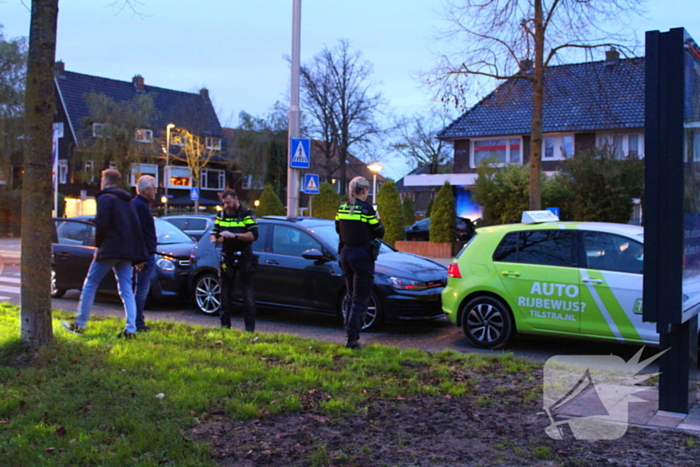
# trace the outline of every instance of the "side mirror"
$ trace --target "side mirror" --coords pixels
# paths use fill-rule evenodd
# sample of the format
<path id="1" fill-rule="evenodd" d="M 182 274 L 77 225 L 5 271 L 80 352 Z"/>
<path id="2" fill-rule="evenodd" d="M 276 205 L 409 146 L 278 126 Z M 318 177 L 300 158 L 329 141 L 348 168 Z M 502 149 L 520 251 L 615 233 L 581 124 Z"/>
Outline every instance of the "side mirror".
<path id="1" fill-rule="evenodd" d="M 317 249 L 310 249 L 303 252 L 301 256 L 306 259 L 316 261 L 327 262 L 331 260 L 325 256 L 322 252 Z"/>

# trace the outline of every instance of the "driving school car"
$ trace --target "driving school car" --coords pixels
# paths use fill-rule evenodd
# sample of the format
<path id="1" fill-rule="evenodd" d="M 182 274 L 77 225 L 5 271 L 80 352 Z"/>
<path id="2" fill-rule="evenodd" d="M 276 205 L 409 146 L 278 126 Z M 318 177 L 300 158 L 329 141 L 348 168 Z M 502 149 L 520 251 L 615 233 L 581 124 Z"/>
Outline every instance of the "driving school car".
<path id="1" fill-rule="evenodd" d="M 447 284 L 442 295 L 443 310 L 451 321 L 461 327 L 469 341 L 478 347 L 495 349 L 505 346 L 515 333 L 580 337 L 644 344 L 658 344 L 659 339 L 655 324 L 642 321 L 643 253 L 643 227 L 622 224 L 586 222 L 561 222 L 554 216 L 547 218 L 552 222 L 539 222 L 536 216 L 548 217 L 547 211 L 534 211 L 523 215 L 525 223 L 481 228 L 460 252 L 449 267 Z"/>

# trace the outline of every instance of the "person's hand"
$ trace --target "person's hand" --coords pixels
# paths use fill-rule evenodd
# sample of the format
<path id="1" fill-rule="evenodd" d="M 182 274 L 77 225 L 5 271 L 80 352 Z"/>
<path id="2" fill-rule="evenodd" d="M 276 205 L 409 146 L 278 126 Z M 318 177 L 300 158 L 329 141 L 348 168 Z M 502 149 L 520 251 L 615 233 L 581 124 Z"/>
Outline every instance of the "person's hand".
<path id="1" fill-rule="evenodd" d="M 210 234 L 210 239 L 211 243 L 219 243 L 219 237 L 213 234 L 211 236 Z"/>
<path id="2" fill-rule="evenodd" d="M 232 233 L 228 231 L 225 231 L 221 233 L 221 236 L 225 238 L 235 238 L 235 234 Z"/>
<path id="3" fill-rule="evenodd" d="M 141 262 L 143 263 L 139 263 L 134 266 L 137 271 L 141 271 L 143 270 L 145 266 L 145 262 Z"/>

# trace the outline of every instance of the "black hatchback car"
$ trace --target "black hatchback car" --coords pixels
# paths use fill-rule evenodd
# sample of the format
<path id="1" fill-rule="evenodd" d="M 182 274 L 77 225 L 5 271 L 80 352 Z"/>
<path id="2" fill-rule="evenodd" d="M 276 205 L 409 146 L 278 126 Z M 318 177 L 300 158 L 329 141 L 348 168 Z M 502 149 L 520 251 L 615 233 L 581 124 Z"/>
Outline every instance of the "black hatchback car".
<path id="1" fill-rule="evenodd" d="M 405 239 L 408 241 L 429 241 L 430 218 L 425 218 L 405 228 Z M 465 242 L 471 239 L 475 233 L 475 227 L 473 222 L 468 218 L 458 218 L 456 220 L 456 240 Z"/>
<path id="2" fill-rule="evenodd" d="M 343 274 L 338 261 L 338 238 L 333 221 L 314 218 L 300 218 L 267 217 L 258 219 L 259 238 L 253 245 L 254 252 L 259 256 L 255 290 L 257 305 L 301 311 L 310 311 L 341 315 L 346 294 Z M 424 257 L 398 251 L 386 244 L 382 244 L 375 269 L 375 282 L 364 324 L 366 330 L 378 327 L 384 321 L 431 319 L 444 316 L 441 306 L 441 293 L 447 280 L 447 266 Z M 220 287 L 218 273 L 219 251 L 206 234 L 197 244 L 190 268 L 192 292 L 199 310 L 208 314 L 218 313 L 220 306 Z"/>
<path id="3" fill-rule="evenodd" d="M 60 298 L 70 289 L 81 289 L 95 251 L 94 241 L 95 227 L 88 221 L 92 218 L 84 216 L 79 218 L 63 219 L 54 219 L 52 254 L 52 274 L 51 297 Z M 168 222 L 155 218 L 157 241 L 157 250 L 156 273 L 152 281 L 148 300 L 161 300 L 171 297 L 188 297 L 188 286 L 189 258 L 195 243 L 189 236 Z M 98 288 L 102 291 L 116 291 L 117 287 L 113 274 L 107 274 Z"/>

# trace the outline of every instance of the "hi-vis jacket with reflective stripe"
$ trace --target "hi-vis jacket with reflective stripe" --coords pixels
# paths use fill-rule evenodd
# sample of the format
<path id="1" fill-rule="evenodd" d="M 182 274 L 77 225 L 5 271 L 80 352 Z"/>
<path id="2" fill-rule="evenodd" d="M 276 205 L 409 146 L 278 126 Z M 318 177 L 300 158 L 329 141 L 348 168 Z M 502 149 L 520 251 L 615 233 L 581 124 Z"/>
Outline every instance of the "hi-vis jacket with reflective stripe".
<path id="1" fill-rule="evenodd" d="M 216 216 L 213 232 L 220 233 L 224 231 L 228 231 L 234 233 L 239 233 L 252 232 L 256 241 L 258 237 L 258 227 L 252 212 L 241 205 L 232 216 L 227 215 L 224 209 Z M 252 242 L 246 241 L 240 241 L 236 239 L 225 239 L 223 244 L 224 252 L 243 251 L 251 248 Z"/>
<path id="2" fill-rule="evenodd" d="M 336 214 L 335 220 L 336 230 L 340 235 L 341 244 L 345 246 L 366 246 L 371 241 L 376 238 L 383 238 L 384 234 L 384 228 L 381 222 L 376 216 L 376 214 L 372 206 L 366 202 L 356 199 L 355 204 L 352 205 L 347 202 L 343 203 L 339 208 Z"/>

